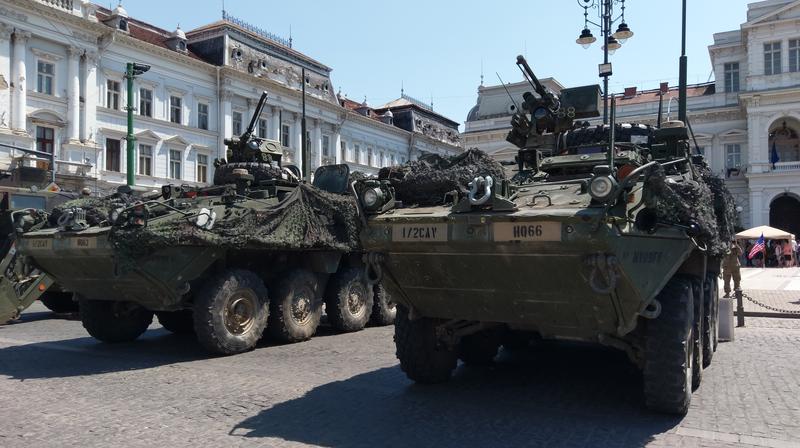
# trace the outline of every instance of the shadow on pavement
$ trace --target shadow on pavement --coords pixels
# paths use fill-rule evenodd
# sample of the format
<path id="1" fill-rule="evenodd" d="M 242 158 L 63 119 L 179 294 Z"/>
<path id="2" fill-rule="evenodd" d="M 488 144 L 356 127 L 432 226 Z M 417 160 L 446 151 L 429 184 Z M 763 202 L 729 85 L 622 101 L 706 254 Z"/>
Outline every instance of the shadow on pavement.
<path id="1" fill-rule="evenodd" d="M 231 435 L 250 438 L 273 438 L 324 446 L 640 446 L 679 424 L 679 418 L 650 413 L 643 406 L 641 375 L 628 362 L 624 354 L 609 350 L 568 344 L 544 344 L 535 348 L 512 353 L 503 353 L 494 367 L 459 367 L 453 380 L 446 384 L 427 386 L 412 384 L 397 367 L 386 368 L 316 387 L 299 398 L 278 404 L 242 422 L 231 430 Z"/>

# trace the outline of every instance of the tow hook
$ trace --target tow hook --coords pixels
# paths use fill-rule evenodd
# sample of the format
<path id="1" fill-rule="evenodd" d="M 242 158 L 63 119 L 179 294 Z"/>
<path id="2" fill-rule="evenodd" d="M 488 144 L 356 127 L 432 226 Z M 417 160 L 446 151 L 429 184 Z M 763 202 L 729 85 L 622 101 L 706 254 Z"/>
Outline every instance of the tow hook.
<path id="1" fill-rule="evenodd" d="M 491 176 L 484 177 L 480 176 L 474 178 L 474 180 L 468 184 L 470 190 L 468 195 L 469 201 L 471 205 L 484 205 L 492 196 L 492 189 L 494 182 Z M 477 192 L 482 186 L 484 189 L 484 193 L 480 198 L 476 198 Z"/>
<path id="2" fill-rule="evenodd" d="M 589 278 L 589 285 L 596 294 L 603 295 L 608 294 L 615 290 L 619 276 L 619 263 L 617 259 L 614 255 L 610 255 L 599 253 L 587 257 L 585 261 L 588 266 L 592 269 Z"/>

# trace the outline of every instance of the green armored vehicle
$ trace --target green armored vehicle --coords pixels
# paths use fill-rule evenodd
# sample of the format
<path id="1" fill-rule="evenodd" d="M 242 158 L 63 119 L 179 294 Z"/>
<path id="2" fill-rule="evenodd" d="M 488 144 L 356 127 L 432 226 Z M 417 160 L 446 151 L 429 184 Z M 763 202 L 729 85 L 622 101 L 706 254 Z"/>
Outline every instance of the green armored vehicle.
<path id="1" fill-rule="evenodd" d="M 600 90 L 598 86 L 564 89 L 559 97 L 544 88 L 520 55 L 517 62 L 533 88 L 514 116 L 508 140 L 520 148 L 516 168 L 506 177 L 503 168 L 475 149 L 451 161 L 432 158 L 381 171 L 379 179 L 356 182 L 361 209 L 367 218 L 361 241 L 368 254 L 370 277 L 381 279 L 399 306 L 394 338 L 400 365 L 410 379 L 426 384 L 449 380 L 459 358 L 468 364 L 491 362 L 501 345 L 525 344 L 535 338 L 592 342 L 624 350 L 643 373 L 645 399 L 650 409 L 685 414 L 704 367 L 708 365 L 716 347 L 717 309 L 717 278 L 721 257 L 732 235 L 735 216 L 731 196 L 698 155 L 692 157 L 686 128 L 682 122 L 669 122 L 660 127 L 614 123 L 612 103 L 612 125 L 591 125 L 584 119 L 599 116 Z"/>
<path id="2" fill-rule="evenodd" d="M 216 160 L 215 186 L 199 188 L 166 184 L 159 193 L 140 194 L 125 185 L 109 198 L 77 200 L 53 211 L 45 222 L 18 237 L 18 249 L 27 262 L 77 294 L 83 325 L 92 336 L 106 342 L 133 341 L 149 327 L 155 314 L 164 328 L 177 333 L 194 333 L 205 348 L 217 354 L 232 354 L 252 349 L 266 330 L 279 341 L 292 342 L 311 338 L 320 322 L 324 304 L 330 323 L 339 331 L 358 331 L 370 321 L 383 325 L 393 322 L 394 307 L 378 283 L 368 283 L 359 247 L 357 206 L 349 184 L 349 169 L 345 164 L 318 168 L 311 186 L 302 181 L 297 167 L 282 165 L 280 143 L 253 136 L 253 128 L 267 98 L 264 92 L 248 129 L 241 137 L 227 140 L 227 160 Z"/>

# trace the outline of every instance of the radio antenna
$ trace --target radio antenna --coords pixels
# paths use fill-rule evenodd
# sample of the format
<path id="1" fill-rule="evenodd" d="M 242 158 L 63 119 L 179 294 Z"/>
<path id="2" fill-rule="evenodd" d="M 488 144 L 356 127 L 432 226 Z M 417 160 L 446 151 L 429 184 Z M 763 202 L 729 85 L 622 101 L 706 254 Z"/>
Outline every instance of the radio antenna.
<path id="1" fill-rule="evenodd" d="M 519 107 L 507 88 L 506 84 L 503 81 L 498 72 L 495 73 L 503 86 L 505 90 L 515 107 L 515 110 L 520 111 Z"/>

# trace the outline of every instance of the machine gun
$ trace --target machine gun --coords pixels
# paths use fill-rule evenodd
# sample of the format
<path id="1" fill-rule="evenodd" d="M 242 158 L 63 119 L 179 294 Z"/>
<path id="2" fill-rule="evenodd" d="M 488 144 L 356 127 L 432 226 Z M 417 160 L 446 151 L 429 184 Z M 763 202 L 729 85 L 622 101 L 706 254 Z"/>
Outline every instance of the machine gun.
<path id="1" fill-rule="evenodd" d="M 215 160 L 215 166 L 219 166 L 229 162 L 234 163 L 252 162 L 269 164 L 277 167 L 281 166 L 282 151 L 280 142 L 256 136 L 254 134 L 255 127 L 266 103 L 269 94 L 265 91 L 263 91 L 254 113 L 248 126 L 241 136 L 223 140 L 227 147 L 226 156 L 226 160 Z"/>

